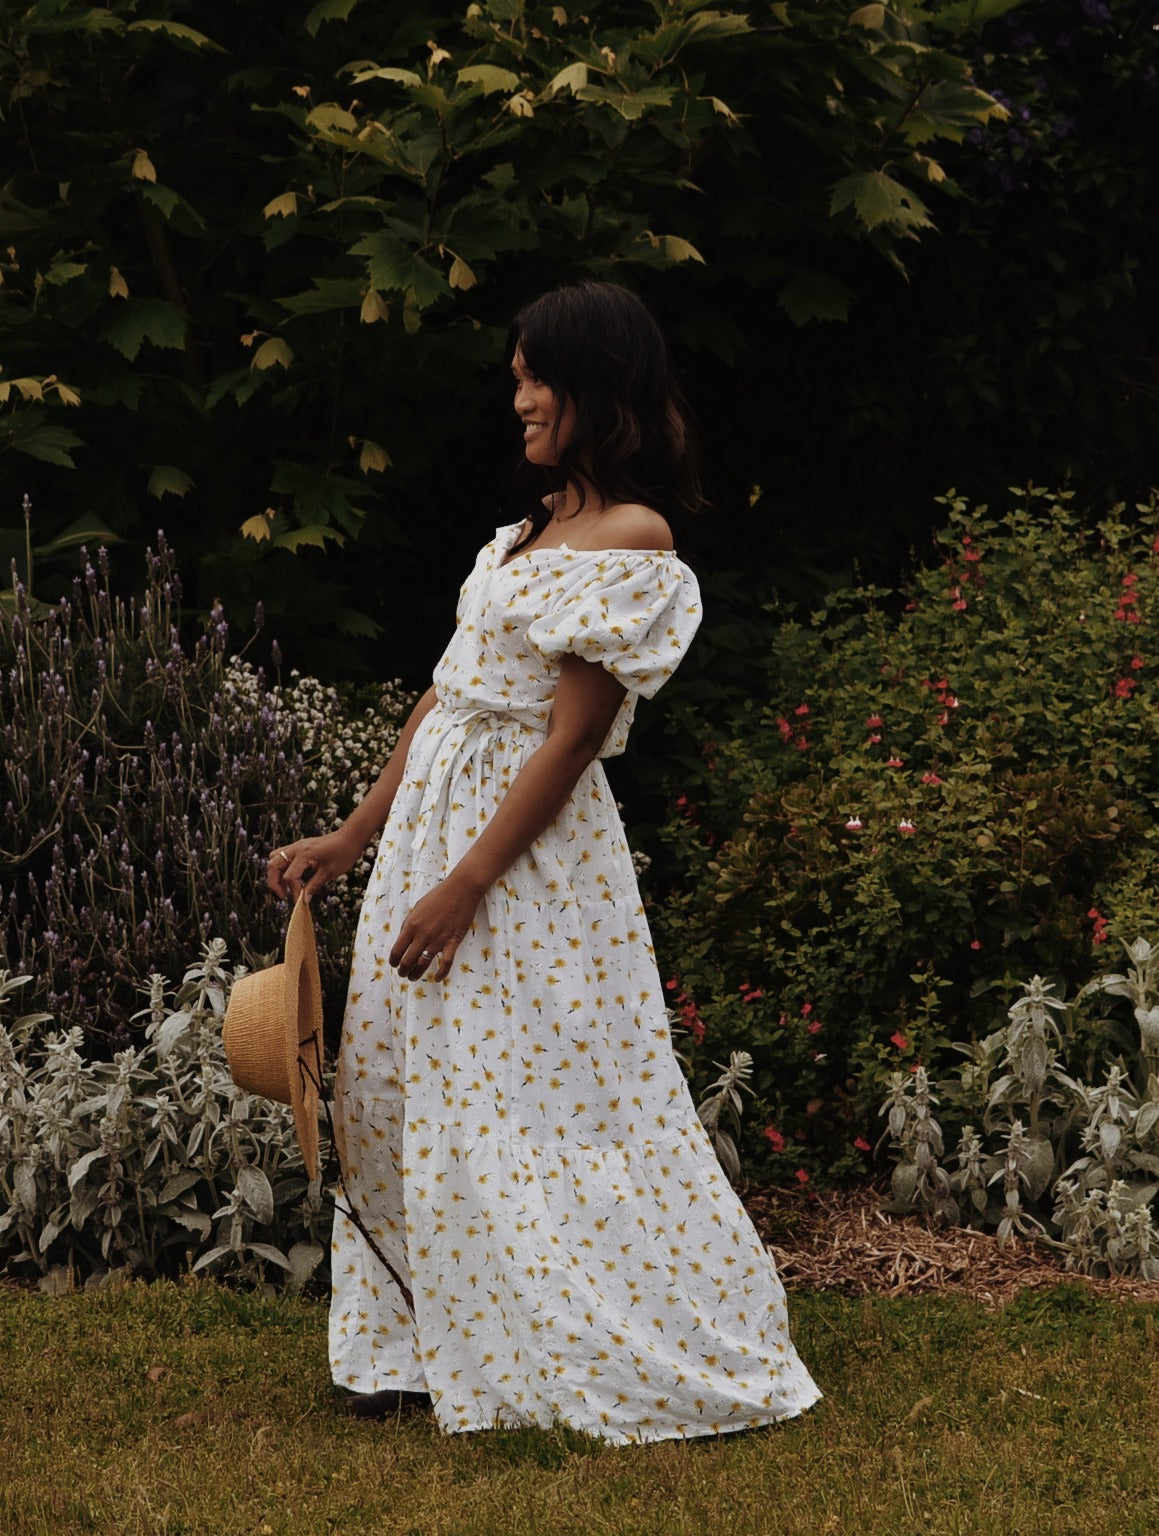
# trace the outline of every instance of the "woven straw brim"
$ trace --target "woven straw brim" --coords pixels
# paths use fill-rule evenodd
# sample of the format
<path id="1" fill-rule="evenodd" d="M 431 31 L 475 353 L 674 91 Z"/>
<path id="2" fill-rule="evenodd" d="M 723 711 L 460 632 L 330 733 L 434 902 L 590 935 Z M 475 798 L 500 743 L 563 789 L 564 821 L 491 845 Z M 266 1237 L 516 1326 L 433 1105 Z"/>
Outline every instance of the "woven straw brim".
<path id="1" fill-rule="evenodd" d="M 321 990 L 312 918 L 307 903 L 299 900 L 290 919 L 284 962 L 238 980 L 232 989 L 223 1028 L 223 1038 L 232 1080 L 245 1091 L 292 1106 L 298 1140 L 309 1178 L 317 1179 L 319 1166 L 318 1091 L 322 1060 L 322 1015 Z"/>

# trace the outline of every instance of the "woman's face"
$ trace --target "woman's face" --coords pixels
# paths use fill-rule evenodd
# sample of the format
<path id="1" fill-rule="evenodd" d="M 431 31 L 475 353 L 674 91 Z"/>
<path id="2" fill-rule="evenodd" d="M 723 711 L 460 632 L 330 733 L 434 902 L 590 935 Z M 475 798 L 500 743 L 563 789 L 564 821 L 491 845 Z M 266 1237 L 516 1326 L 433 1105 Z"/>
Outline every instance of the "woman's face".
<path id="1" fill-rule="evenodd" d="M 515 383 L 514 409 L 523 426 L 526 458 L 532 463 L 548 466 L 558 464 L 560 455 L 570 441 L 575 428 L 576 412 L 574 403 L 569 396 L 561 404 L 551 387 L 534 376 L 527 368 L 520 348 L 516 347 L 512 362 L 512 372 Z"/>

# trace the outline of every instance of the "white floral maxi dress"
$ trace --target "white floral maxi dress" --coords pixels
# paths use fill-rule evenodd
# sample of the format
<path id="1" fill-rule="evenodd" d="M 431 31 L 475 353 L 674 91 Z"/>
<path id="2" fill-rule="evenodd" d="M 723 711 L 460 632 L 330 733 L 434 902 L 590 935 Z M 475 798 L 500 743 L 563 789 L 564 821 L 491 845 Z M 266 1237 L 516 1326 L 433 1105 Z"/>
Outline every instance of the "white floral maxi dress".
<path id="1" fill-rule="evenodd" d="M 672 1052 L 660 983 L 628 848 L 601 762 L 592 763 L 557 819 L 488 891 L 446 983 L 401 980 L 386 958 L 408 909 L 464 855 L 527 759 L 544 740 L 561 657 L 569 651 L 606 666 L 629 690 L 601 756 L 622 752 L 638 695 L 651 696 L 672 672 L 700 622 L 699 593 L 690 570 L 667 551 L 531 549 L 502 564 L 519 531 L 509 526 L 482 550 L 461 594 L 456 632 L 434 675 L 438 701 L 414 737 L 358 923 L 335 1093 L 347 1194 L 414 1295 L 414 1322 L 383 1266 L 344 1216 L 335 1218 L 330 1349 L 334 1382 L 355 1391 L 429 1390 L 444 1431 L 559 1422 L 623 1443 L 756 1427 L 801 1412 L 820 1395 L 790 1342 L 783 1290 L 772 1262 L 719 1166 Z"/>

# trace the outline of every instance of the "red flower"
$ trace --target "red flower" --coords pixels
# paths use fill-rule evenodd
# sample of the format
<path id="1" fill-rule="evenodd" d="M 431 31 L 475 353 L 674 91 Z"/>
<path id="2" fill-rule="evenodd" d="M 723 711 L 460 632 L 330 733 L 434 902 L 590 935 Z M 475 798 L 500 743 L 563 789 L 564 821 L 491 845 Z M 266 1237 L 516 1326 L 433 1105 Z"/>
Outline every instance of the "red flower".
<path id="1" fill-rule="evenodd" d="M 898 829 L 901 834 L 905 836 L 915 835 L 916 831 L 916 827 L 912 820 L 903 817 L 898 824 Z"/>
<path id="2" fill-rule="evenodd" d="M 777 726 L 783 741 L 788 742 L 791 738 L 793 734 L 792 728 L 787 720 L 782 716 L 778 716 L 776 720 Z"/>
<path id="3" fill-rule="evenodd" d="M 1144 660 L 1141 656 L 1136 654 L 1132 658 L 1129 664 L 1132 670 L 1137 670 L 1142 669 L 1145 664 Z"/>
<path id="4" fill-rule="evenodd" d="M 822 1021 L 818 1019 L 809 1022 L 807 1026 L 808 1031 L 811 1035 L 815 1035 L 819 1033 L 823 1027 Z"/>
<path id="5" fill-rule="evenodd" d="M 883 718 L 878 714 L 874 713 L 869 716 L 866 721 L 866 727 L 869 729 L 875 729 L 880 728 L 883 724 Z"/>
<path id="6" fill-rule="evenodd" d="M 963 553 L 963 559 L 968 562 L 977 562 L 981 560 L 982 556 L 980 551 L 968 550 Z"/>
<path id="7" fill-rule="evenodd" d="M 798 1182 L 803 1185 L 809 1183 L 809 1174 L 804 1168 L 798 1168 L 795 1172 L 795 1177 Z"/>
<path id="8" fill-rule="evenodd" d="M 801 703 L 794 711 L 797 716 L 805 716 L 809 714 L 809 707 L 807 703 Z"/>
<path id="9" fill-rule="evenodd" d="M 931 771 L 927 771 L 922 775 L 921 780 L 922 784 L 927 785 L 941 785 L 944 781 L 935 773 Z"/>
<path id="10" fill-rule="evenodd" d="M 756 988 L 749 991 L 745 1000 L 748 1002 L 756 1001 L 764 997 L 763 989 Z"/>
<path id="11" fill-rule="evenodd" d="M 667 990 L 674 991 L 678 989 L 679 984 L 677 979 L 674 978 L 667 980 L 664 984 Z"/>
<path id="12" fill-rule="evenodd" d="M 853 831 L 860 831 L 863 827 L 863 823 L 859 816 L 854 815 L 844 824 L 846 830 Z"/>
<path id="13" fill-rule="evenodd" d="M 982 947 L 980 939 L 975 938 L 970 944 L 970 949 L 976 951 L 981 950 Z"/>
<path id="14" fill-rule="evenodd" d="M 886 765 L 887 766 L 895 768 L 899 768 L 904 766 L 904 761 L 895 755 L 888 759 Z"/>
<path id="15" fill-rule="evenodd" d="M 864 1137 L 859 1136 L 854 1139 L 853 1146 L 859 1150 L 867 1152 L 871 1150 L 871 1145 Z"/>
<path id="16" fill-rule="evenodd" d="M 965 611 L 969 605 L 964 598 L 960 598 L 951 604 L 952 611 Z"/>
<path id="17" fill-rule="evenodd" d="M 1129 699 L 1131 696 L 1136 686 L 1135 680 L 1130 677 L 1124 676 L 1115 683 L 1113 691 L 1115 697 Z"/>
<path id="18" fill-rule="evenodd" d="M 767 1126 L 764 1131 L 764 1135 L 770 1142 L 774 1151 L 779 1152 L 783 1150 L 784 1146 L 784 1137 L 774 1126 Z"/>
<path id="19" fill-rule="evenodd" d="M 890 1043 L 894 1045 L 898 1050 L 905 1050 L 908 1046 L 908 1042 L 905 1036 L 898 1029 L 890 1038 Z"/>
<path id="20" fill-rule="evenodd" d="M 808 1018 L 811 1014 L 813 1010 L 813 1005 L 811 1001 L 807 1001 L 802 1004 L 800 1012 L 803 1018 Z"/>

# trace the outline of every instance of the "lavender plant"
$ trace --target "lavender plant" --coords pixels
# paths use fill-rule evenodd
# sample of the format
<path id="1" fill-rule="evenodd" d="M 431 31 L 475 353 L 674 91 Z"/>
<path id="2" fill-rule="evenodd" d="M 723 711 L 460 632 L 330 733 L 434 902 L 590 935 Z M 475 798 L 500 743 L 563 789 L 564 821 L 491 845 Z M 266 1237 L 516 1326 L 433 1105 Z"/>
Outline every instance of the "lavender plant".
<path id="1" fill-rule="evenodd" d="M 179 627 L 181 590 L 173 554 L 162 536 L 148 556 L 144 594 L 135 604 L 114 597 L 106 552 L 84 562 L 69 597 L 47 610 L 16 582 L 11 603 L 0 608 L 0 961 L 30 978 L 35 999 L 66 1030 L 75 1026 L 124 1047 L 140 981 L 151 972 L 173 973 L 214 934 L 251 959 L 276 948 L 286 918 L 263 889 L 269 850 L 299 833 L 329 828 L 356 799 L 392 747 L 408 701 L 397 685 L 384 686 L 371 711 L 350 715 L 336 691 L 295 675 L 287 687 L 269 686 L 255 669 L 229 656 L 230 633 L 216 611 L 191 645 Z M 357 872 L 316 902 L 325 983 L 331 999 L 340 991 L 359 888 Z"/>
<path id="2" fill-rule="evenodd" d="M 231 984 L 245 968 L 228 966 L 224 942 L 212 939 L 173 997 L 163 976 L 150 977 L 142 1046 L 118 1050 L 111 1060 L 86 1060 L 79 1026 L 44 1035 L 45 1014 L 27 1013 L 7 1023 L 4 1015 L 30 978 L 0 972 L 0 1269 L 38 1276 L 50 1286 L 126 1273 L 149 1278 L 205 1269 L 262 1279 L 272 1271 L 301 1286 L 324 1261 L 326 1216 L 319 1186 L 307 1180 L 289 1108 L 242 1093 L 228 1075 L 220 1030 Z"/>

